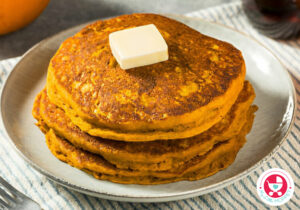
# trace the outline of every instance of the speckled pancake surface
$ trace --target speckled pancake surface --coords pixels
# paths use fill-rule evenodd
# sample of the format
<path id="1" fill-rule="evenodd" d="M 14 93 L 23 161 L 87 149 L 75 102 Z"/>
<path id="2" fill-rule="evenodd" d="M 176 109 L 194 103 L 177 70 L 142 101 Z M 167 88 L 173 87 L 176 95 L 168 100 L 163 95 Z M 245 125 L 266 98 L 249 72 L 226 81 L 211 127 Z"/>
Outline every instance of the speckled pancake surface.
<path id="1" fill-rule="evenodd" d="M 197 135 L 208 129 L 221 120 L 231 108 L 243 86 L 245 74 L 245 65 L 241 52 L 230 44 L 204 35 L 179 22 L 159 15 L 147 14 L 133 14 L 102 21 L 98 21 L 84 28 L 80 32 L 64 41 L 51 61 L 48 69 L 47 86 L 48 96 L 53 103 L 64 109 L 69 118 L 82 130 L 92 135 L 115 140 L 132 141 L 146 141 L 185 138 Z M 152 23 L 157 27 L 168 44 L 169 50 L 169 60 L 156 64 L 125 70 L 121 69 L 112 55 L 109 45 L 108 36 L 111 32 Z"/>
<path id="2" fill-rule="evenodd" d="M 220 142 L 225 141 L 239 134 L 243 126 L 253 113 L 253 108 L 249 108 L 253 101 L 255 94 L 250 82 L 246 81 L 244 87 L 235 103 L 228 114 L 221 121 L 205 132 L 191 138 L 165 141 L 137 142 L 132 142 L 112 141 L 108 139 L 99 138 L 91 136 L 85 133 L 72 123 L 70 119 L 65 115 L 64 111 L 50 102 L 45 89 L 40 93 L 35 102 L 34 112 L 41 112 L 35 115 L 38 121 L 42 121 L 48 126 L 61 136 L 69 141 L 76 146 L 92 153 L 99 154 L 119 168 L 128 168 L 142 170 L 152 170 L 156 171 L 163 170 L 167 170 L 181 165 L 187 160 L 197 155 L 202 155 L 209 151 L 214 145 Z"/>

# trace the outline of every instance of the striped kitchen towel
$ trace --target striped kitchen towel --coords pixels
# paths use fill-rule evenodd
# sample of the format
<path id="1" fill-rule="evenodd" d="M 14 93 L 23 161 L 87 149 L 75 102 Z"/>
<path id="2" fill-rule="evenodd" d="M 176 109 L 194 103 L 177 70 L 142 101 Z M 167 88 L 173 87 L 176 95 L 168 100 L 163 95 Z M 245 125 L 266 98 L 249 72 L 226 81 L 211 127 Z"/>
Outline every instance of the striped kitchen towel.
<path id="1" fill-rule="evenodd" d="M 275 41 L 265 37 L 256 32 L 249 24 L 241 8 L 240 3 L 232 3 L 204 10 L 189 13 L 188 16 L 201 18 L 226 25 L 248 34 L 263 43 L 276 54 L 288 69 L 292 75 L 297 92 L 297 117 L 290 134 L 276 155 L 267 163 L 241 180 L 222 189 L 208 194 L 189 199 L 171 202 L 159 203 L 134 203 L 110 201 L 89 196 L 73 191 L 61 186 L 59 186 L 34 170 L 17 155 L 8 144 L 3 134 L 3 128 L 0 128 L 0 175 L 21 191 L 38 202 L 45 209 L 133 209 L 239 209 L 271 209 L 277 207 L 271 207 L 263 203 L 256 194 L 256 184 L 259 174 L 268 169 L 276 167 L 281 168 L 289 172 L 294 180 L 295 184 L 295 191 L 291 200 L 278 209 L 300 209 L 300 39 L 291 41 Z M 6 77 L 20 58 L 15 58 L 6 60 L 0 62 L 0 85 L 2 85 Z"/>

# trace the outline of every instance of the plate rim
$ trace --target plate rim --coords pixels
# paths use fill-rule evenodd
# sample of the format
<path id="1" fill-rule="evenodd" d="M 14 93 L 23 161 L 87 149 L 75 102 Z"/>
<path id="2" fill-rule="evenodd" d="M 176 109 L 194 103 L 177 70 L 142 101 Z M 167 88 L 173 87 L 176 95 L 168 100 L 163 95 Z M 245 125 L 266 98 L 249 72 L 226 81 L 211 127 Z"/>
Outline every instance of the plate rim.
<path id="1" fill-rule="evenodd" d="M 138 196 L 118 195 L 102 192 L 98 192 L 70 183 L 63 179 L 54 176 L 49 172 L 40 167 L 22 153 L 22 151 L 18 149 L 16 145 L 8 133 L 6 128 L 6 124 L 3 119 L 4 107 L 3 96 L 6 91 L 7 85 L 18 66 L 24 62 L 24 58 L 38 47 L 54 37 L 55 37 L 72 30 L 83 27 L 98 20 L 102 20 L 112 18 L 113 16 L 90 21 L 68 28 L 46 38 L 37 43 L 24 53 L 8 75 L 0 91 L 1 95 L 0 99 L 1 101 L 0 106 L 1 104 L 0 116 L 3 127 L 3 133 L 1 132 L 2 136 L 7 139 L 10 145 L 22 159 L 37 171 L 53 181 L 61 185 L 79 192 L 102 198 L 116 201 L 153 202 L 164 202 L 184 199 L 212 192 L 220 189 L 240 180 L 266 162 L 274 155 L 276 154 L 281 146 L 285 141 L 291 130 L 295 120 L 296 110 L 296 93 L 292 78 L 287 68 L 279 58 L 267 47 L 253 37 L 232 27 L 218 23 L 209 21 L 202 18 L 175 14 L 163 14 L 161 15 L 188 19 L 192 19 L 210 24 L 218 25 L 218 26 L 226 28 L 240 34 L 245 37 L 254 41 L 259 45 L 266 49 L 281 65 L 289 81 L 292 94 L 292 117 L 286 132 L 277 145 L 265 157 L 247 169 L 239 173 L 234 176 L 222 181 L 203 188 L 184 192 L 161 196 Z"/>

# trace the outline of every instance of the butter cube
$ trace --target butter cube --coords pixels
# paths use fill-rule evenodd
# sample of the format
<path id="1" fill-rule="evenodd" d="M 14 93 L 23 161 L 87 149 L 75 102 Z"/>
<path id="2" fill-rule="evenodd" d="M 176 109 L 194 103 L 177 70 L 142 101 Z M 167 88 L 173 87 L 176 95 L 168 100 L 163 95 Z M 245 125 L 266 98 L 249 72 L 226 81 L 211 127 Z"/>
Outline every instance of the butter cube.
<path id="1" fill-rule="evenodd" d="M 109 35 L 109 41 L 111 50 L 113 55 L 116 59 L 122 69 L 128 69 L 152 64 L 168 60 L 168 47 L 164 39 L 154 24 L 147 25 L 123 30 L 114 32 Z"/>

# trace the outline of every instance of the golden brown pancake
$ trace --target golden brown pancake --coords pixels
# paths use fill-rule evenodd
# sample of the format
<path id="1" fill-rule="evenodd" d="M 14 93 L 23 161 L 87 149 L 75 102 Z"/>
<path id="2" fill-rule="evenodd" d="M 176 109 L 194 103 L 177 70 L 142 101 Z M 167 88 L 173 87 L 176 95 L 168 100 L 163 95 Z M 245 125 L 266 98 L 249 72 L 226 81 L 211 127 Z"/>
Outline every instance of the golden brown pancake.
<path id="1" fill-rule="evenodd" d="M 249 82 L 245 82 L 244 87 L 235 103 L 228 114 L 221 121 L 205 132 L 197 136 L 191 138 L 165 141 L 137 142 L 130 142 L 112 141 L 108 139 L 99 138 L 91 136 L 83 132 L 71 122 L 62 110 L 50 102 L 48 98 L 45 89 L 40 93 L 36 100 L 33 112 L 41 112 L 35 115 L 36 119 L 44 122 L 47 126 L 51 128 L 58 134 L 64 138 L 69 140 L 72 144 L 87 151 L 103 156 L 105 159 L 114 164 L 119 168 L 126 168 L 144 170 L 167 170 L 181 165 L 186 161 L 197 155 L 202 155 L 209 151 L 213 146 L 219 142 L 225 141 L 230 138 L 239 134 L 242 127 L 246 121 L 253 114 L 253 110 L 249 108 L 255 96 L 253 88 Z M 38 126 L 43 130 L 43 126 Z"/>
<path id="2" fill-rule="evenodd" d="M 33 114 L 38 121 L 37 126 L 46 134 L 46 142 L 51 152 L 59 159 L 100 179 L 119 183 L 136 184 L 156 184 L 187 180 L 197 180 L 211 175 L 229 166 L 246 140 L 245 136 L 251 129 L 257 107 L 252 105 L 255 95 L 253 87 L 245 78 L 245 65 L 241 52 L 230 44 L 204 35 L 179 22 L 159 15 L 149 14 L 132 14 L 96 22 L 87 26 L 73 36 L 64 41 L 49 63 L 46 88 L 38 94 L 34 103 Z M 169 49 L 169 60 L 160 63 L 126 70 L 121 69 L 111 53 L 108 38 L 110 33 L 120 30 L 148 24 L 154 24 L 167 42 Z"/>
<path id="3" fill-rule="evenodd" d="M 105 179 L 116 182 L 123 183 L 148 184 L 155 184 L 171 182 L 183 180 L 196 180 L 211 175 L 224 168 L 229 166 L 233 161 L 237 153 L 244 143 L 245 141 L 245 135 L 250 131 L 254 117 L 253 112 L 249 120 L 248 119 L 239 135 L 221 143 L 216 144 L 211 151 L 202 156 L 197 156 L 188 161 L 183 165 L 167 171 L 152 172 L 154 171 L 144 171 L 120 169 L 111 164 L 100 156 L 91 153 L 75 147 L 72 144 L 56 135 L 54 131 L 51 128 L 46 134 L 47 144 L 52 153 L 59 159 L 71 165 L 80 169 L 85 170 L 93 174 L 96 178 Z"/>
<path id="4" fill-rule="evenodd" d="M 245 65 L 241 52 L 230 44 L 204 35 L 189 27 L 176 21 L 159 15 L 149 14 L 132 14 L 96 22 L 84 28 L 80 32 L 64 41 L 51 61 L 48 69 L 47 84 L 47 90 L 50 101 L 62 108 L 75 125 L 91 135 L 114 140 L 131 141 L 146 141 L 175 139 L 192 137 L 210 128 L 224 117 L 236 100 L 243 86 L 245 74 Z M 148 24 L 153 24 L 157 27 L 168 44 L 169 50 L 169 60 L 156 64 L 125 70 L 121 69 L 114 58 L 109 47 L 108 35 L 115 31 Z"/>

